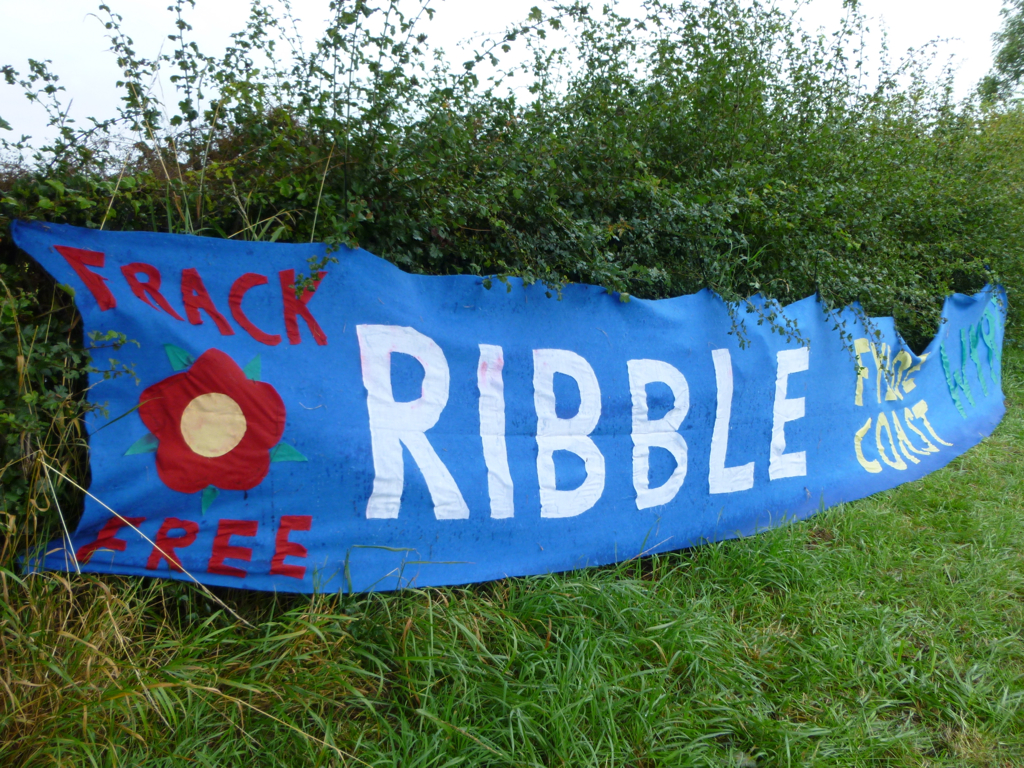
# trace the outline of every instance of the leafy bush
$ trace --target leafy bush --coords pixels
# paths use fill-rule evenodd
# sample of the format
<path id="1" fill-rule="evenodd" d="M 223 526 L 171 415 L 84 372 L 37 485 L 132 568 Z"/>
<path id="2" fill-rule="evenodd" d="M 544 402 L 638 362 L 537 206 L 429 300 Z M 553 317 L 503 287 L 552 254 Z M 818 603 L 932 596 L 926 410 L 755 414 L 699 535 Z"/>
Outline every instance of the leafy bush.
<path id="1" fill-rule="evenodd" d="M 909 59 L 866 85 L 858 42 L 864 22 L 854 9 L 831 36 L 806 33 L 778 8 L 737 0 L 674 4 L 650 0 L 638 19 L 579 3 L 538 10 L 455 69 L 435 57 L 426 34 L 430 9 L 393 0 L 333 0 L 333 22 L 309 53 L 303 53 L 285 14 L 264 0 L 254 0 L 248 22 L 221 57 L 205 55 L 189 39 L 188 0 L 173 3 L 175 50 L 153 61 L 138 56 L 115 11 L 99 6 L 123 77 L 120 115 L 82 129 L 67 121 L 58 80 L 43 62 L 3 66 L 5 78 L 47 108 L 57 137 L 24 163 L 25 142 L 4 142 L 10 161 L 0 172 L 0 244 L 8 289 L 0 338 L 4 408 L 15 415 L 5 421 L 5 505 L 28 509 L 31 483 L 9 481 L 11 471 L 70 406 L 84 358 L 67 331 L 76 324 L 67 301 L 12 247 L 6 224 L 17 217 L 112 229 L 186 232 L 220 237 L 358 244 L 414 273 L 484 275 L 546 282 L 553 294 L 567 281 L 591 282 L 628 296 L 661 297 L 712 288 L 732 302 L 760 293 L 784 304 L 818 291 L 827 310 L 859 301 L 869 315 L 893 315 L 910 343 L 920 345 L 934 333 L 944 295 L 1004 280 L 1013 299 L 1021 278 L 1023 114 L 1017 107 L 954 103 L 948 82 L 929 81 L 927 59 Z M 60 326 L 62 346 L 37 348 L 14 376 L 26 331 Z M 157 69 L 170 67 L 178 104 L 162 105 L 148 85 Z M 15 382 L 36 381 L 43 412 Z"/>

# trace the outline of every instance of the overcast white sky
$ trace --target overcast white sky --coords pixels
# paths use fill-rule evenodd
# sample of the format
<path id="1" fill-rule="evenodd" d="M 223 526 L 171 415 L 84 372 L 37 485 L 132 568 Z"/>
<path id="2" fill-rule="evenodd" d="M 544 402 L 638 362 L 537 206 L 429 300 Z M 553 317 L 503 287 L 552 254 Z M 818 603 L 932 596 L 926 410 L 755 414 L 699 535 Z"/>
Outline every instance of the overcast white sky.
<path id="1" fill-rule="evenodd" d="M 92 16 L 100 0 L 46 0 L 34 3 L 17 0 L 2 0 L 5 21 L 0 27 L 0 64 L 10 64 L 24 72 L 27 58 L 49 59 L 73 101 L 71 115 L 84 125 L 86 116 L 106 117 L 115 114 L 118 96 L 112 87 L 119 75 L 101 23 Z M 860 0 L 863 11 L 874 20 L 873 28 L 888 28 L 891 53 L 895 55 L 938 39 L 941 59 L 953 56 L 958 66 L 956 95 L 965 96 L 991 66 L 992 34 L 999 28 L 1002 0 Z M 435 18 L 424 27 L 434 45 L 453 51 L 459 41 L 481 32 L 498 32 L 526 16 L 533 5 L 546 6 L 541 0 L 434 0 Z M 124 16 L 123 28 L 135 40 L 137 53 L 148 58 L 156 55 L 173 29 L 168 0 L 107 0 L 114 10 Z M 248 14 L 249 0 L 198 0 L 190 17 L 194 36 L 205 53 L 221 52 L 232 33 L 242 27 Z M 14 126 L 9 138 L 25 133 L 38 137 L 45 131 L 42 111 L 28 103 L 17 88 L 0 84 L 0 115 Z M 797 11 L 810 28 L 834 29 L 843 12 L 841 0 L 806 0 Z M 328 14 L 328 0 L 292 0 L 293 10 L 303 23 L 301 30 L 307 41 L 315 40 Z M 639 5 L 639 0 L 625 0 L 620 4 L 626 11 Z M 796 7 L 794 0 L 778 0 L 781 8 Z M 454 61 L 460 62 L 467 57 L 453 54 Z"/>

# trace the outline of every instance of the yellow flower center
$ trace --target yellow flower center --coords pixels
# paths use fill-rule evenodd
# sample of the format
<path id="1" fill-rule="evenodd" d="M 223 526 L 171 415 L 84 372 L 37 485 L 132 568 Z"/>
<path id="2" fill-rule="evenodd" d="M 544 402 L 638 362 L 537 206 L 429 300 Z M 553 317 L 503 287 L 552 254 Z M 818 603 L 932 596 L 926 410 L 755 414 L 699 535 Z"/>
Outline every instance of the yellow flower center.
<path id="1" fill-rule="evenodd" d="M 245 434 L 247 427 L 245 416 L 237 403 L 226 395 L 219 393 L 209 393 L 194 398 L 185 409 L 181 417 L 180 426 L 183 439 L 192 451 L 202 456 L 212 458 L 221 456 L 229 452 L 239 444 Z"/>

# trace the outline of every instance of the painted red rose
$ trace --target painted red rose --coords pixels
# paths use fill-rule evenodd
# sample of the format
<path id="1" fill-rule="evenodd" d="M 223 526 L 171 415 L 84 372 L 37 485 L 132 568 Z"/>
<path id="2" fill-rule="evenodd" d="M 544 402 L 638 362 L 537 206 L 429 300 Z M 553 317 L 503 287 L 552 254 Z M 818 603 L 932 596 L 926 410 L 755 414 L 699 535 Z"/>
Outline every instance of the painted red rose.
<path id="1" fill-rule="evenodd" d="M 159 442 L 156 452 L 157 471 L 164 484 L 173 490 L 185 493 L 195 493 L 211 485 L 224 490 L 248 490 L 259 484 L 269 472 L 270 449 L 278 443 L 284 431 L 286 412 L 281 398 L 271 385 L 248 379 L 243 371 L 227 354 L 212 348 L 199 357 L 188 370 L 169 377 L 145 390 L 140 397 L 139 416 Z"/>

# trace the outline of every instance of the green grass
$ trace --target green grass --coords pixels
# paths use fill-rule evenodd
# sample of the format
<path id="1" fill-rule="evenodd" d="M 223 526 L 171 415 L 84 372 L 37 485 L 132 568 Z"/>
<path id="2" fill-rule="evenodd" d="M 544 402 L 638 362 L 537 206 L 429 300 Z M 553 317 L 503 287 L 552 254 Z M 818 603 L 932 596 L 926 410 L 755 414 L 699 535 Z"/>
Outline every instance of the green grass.
<path id="1" fill-rule="evenodd" d="M 1008 415 L 994 436 L 945 469 L 918 482 L 762 535 L 603 568 L 537 578 L 512 579 L 465 588 L 410 590 L 397 594 L 312 599 L 226 591 L 218 595 L 252 623 L 246 628 L 191 586 L 162 581 L 86 576 L 0 574 L 0 764 L 89 766 L 389 766 L 1024 766 L 1024 559 L 1024 354 L 1005 356 Z"/>

